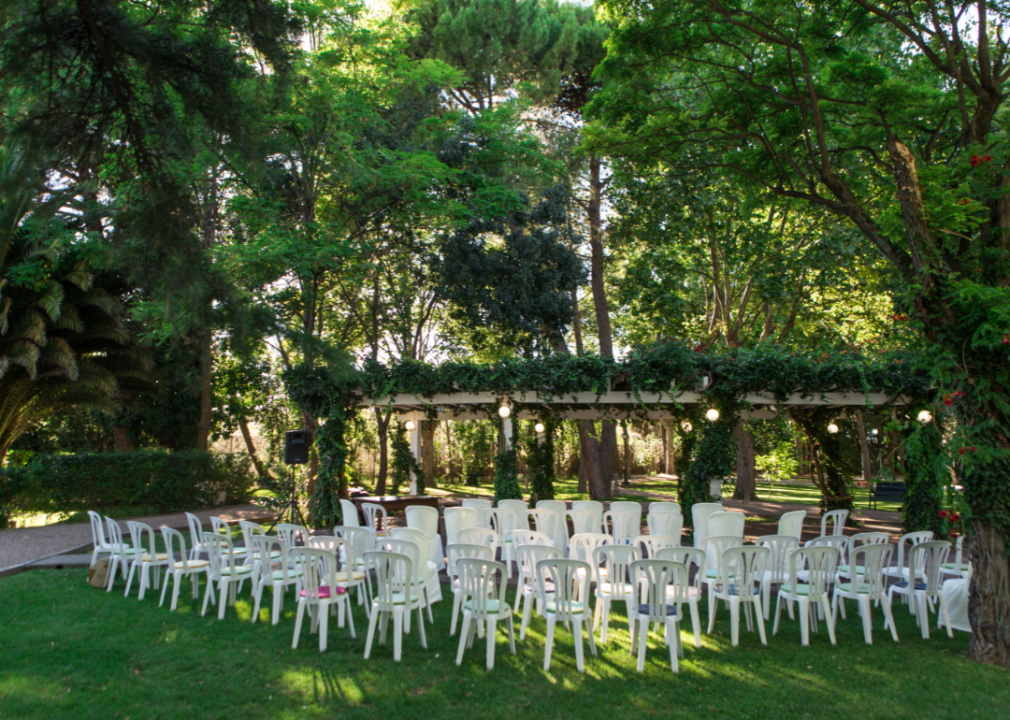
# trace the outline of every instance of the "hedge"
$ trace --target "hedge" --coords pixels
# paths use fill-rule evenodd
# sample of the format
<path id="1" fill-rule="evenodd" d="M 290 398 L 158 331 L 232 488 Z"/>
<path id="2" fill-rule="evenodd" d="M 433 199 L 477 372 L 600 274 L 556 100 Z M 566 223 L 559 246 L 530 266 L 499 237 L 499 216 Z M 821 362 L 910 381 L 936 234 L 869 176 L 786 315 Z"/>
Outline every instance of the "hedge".
<path id="1" fill-rule="evenodd" d="M 0 527 L 5 527 L 12 512 L 69 513 L 91 509 L 110 510 L 118 506 L 145 507 L 161 513 L 245 502 L 250 498 L 255 479 L 247 455 L 190 451 L 171 453 L 160 451 L 133 451 L 135 452 L 35 455 L 22 465 L 0 468 Z"/>

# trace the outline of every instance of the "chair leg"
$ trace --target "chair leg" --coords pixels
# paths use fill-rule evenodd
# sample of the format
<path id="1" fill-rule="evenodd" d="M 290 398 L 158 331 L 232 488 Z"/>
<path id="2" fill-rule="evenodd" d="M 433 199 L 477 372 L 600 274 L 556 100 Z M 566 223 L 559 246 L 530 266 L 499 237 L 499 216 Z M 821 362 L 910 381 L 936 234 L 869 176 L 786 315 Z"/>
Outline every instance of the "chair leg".
<path id="1" fill-rule="evenodd" d="M 165 582 L 160 595 L 159 607 L 163 606 L 165 596 L 169 586 L 169 576 L 167 572 Z M 171 576 L 173 583 L 177 582 L 177 576 L 175 572 L 171 572 Z"/>
<path id="2" fill-rule="evenodd" d="M 132 585 L 132 581 L 136 570 L 136 560 L 130 564 L 130 568 L 126 585 L 126 588 L 124 592 L 124 597 L 128 597 L 130 589 Z"/>
<path id="3" fill-rule="evenodd" d="M 872 622 L 870 602 L 868 598 L 861 596 L 857 602 L 859 608 L 864 630 L 864 639 L 867 644 L 872 644 Z"/>
<path id="4" fill-rule="evenodd" d="M 378 617 L 381 614 L 373 609 L 369 617 L 369 621 L 366 639 L 366 646 L 364 654 L 364 659 L 368 660 L 371 649 Z"/>
<path id="5" fill-rule="evenodd" d="M 763 645 L 767 645 L 767 640 L 763 615 L 761 607 L 759 603 L 754 609 L 753 615 L 757 625 L 759 636 Z M 749 603 L 749 605 L 754 605 L 754 603 Z"/>
<path id="6" fill-rule="evenodd" d="M 110 571 L 108 577 L 106 590 L 110 593 L 114 584 L 116 571 L 119 563 L 119 558 L 113 554 L 110 564 Z"/>
<path id="7" fill-rule="evenodd" d="M 464 613 L 460 630 L 460 635 L 457 653 L 456 664 L 461 665 L 468 641 L 470 628 L 471 616 L 469 613 Z"/>
<path id="8" fill-rule="evenodd" d="M 938 616 L 942 613 L 943 620 L 946 627 L 947 633 L 950 638 L 953 638 L 953 633 L 950 622 L 946 600 L 942 592 L 939 596 L 939 601 L 940 611 Z"/>
<path id="9" fill-rule="evenodd" d="M 173 586 L 173 591 L 171 603 L 170 610 L 174 612 L 177 608 L 178 599 L 181 587 L 182 577 L 180 575 L 176 577 L 176 581 Z"/>
<path id="10" fill-rule="evenodd" d="M 317 614 L 319 618 L 319 648 L 320 652 L 324 652 L 326 650 L 328 637 L 328 609 L 321 605 Z"/>
<path id="11" fill-rule="evenodd" d="M 422 613 L 422 609 L 419 605 L 417 608 L 418 616 L 418 626 L 421 643 L 423 649 L 427 649 L 425 625 L 423 621 Z M 409 612 L 407 614 L 409 617 Z"/>
<path id="12" fill-rule="evenodd" d="M 829 602 L 826 596 L 822 596 L 819 602 L 823 610 L 830 640 L 833 646 L 836 644 L 835 630 L 834 620 L 830 608 Z"/>
<path id="13" fill-rule="evenodd" d="M 666 628 L 668 639 L 668 643 L 670 647 L 671 667 L 673 673 L 679 673 L 679 656 L 681 651 L 679 635 L 680 635 L 679 621 L 668 619 L 666 623 Z"/>
<path id="14" fill-rule="evenodd" d="M 809 604 L 806 599 L 802 598 L 798 600 L 799 606 L 800 623 L 801 629 L 801 645 L 805 646 L 809 645 L 809 617 L 810 609 Z"/>
<path id="15" fill-rule="evenodd" d="M 916 599 L 918 606 L 919 617 L 918 618 L 921 628 L 921 632 L 923 639 L 929 639 L 929 614 L 927 609 L 927 605 L 925 593 L 920 592 L 916 594 Z"/>
<path id="16" fill-rule="evenodd" d="M 643 672 L 644 670 L 650 624 L 647 619 L 643 618 L 638 621 L 638 649 L 637 668 L 638 672 Z"/>
<path id="17" fill-rule="evenodd" d="M 779 627 L 781 613 L 782 601 L 782 595 L 780 594 L 777 598 L 776 602 L 776 606 L 773 626 L 772 635 L 776 635 Z"/>
<path id="18" fill-rule="evenodd" d="M 229 595 L 233 589 L 229 587 L 229 583 L 223 578 L 222 578 L 219 585 L 219 595 L 223 601 L 219 605 L 218 619 L 223 620 L 225 615 L 226 607 L 228 604 L 225 599 L 229 597 Z"/>
<path id="19" fill-rule="evenodd" d="M 590 628 L 588 634 L 589 646 L 591 654 L 595 657 L 597 656 L 596 644 L 595 643 L 594 634 Z"/>
<path id="20" fill-rule="evenodd" d="M 203 604 L 201 612 L 201 617 L 205 616 L 206 611 L 208 603 L 210 596 L 212 592 L 213 584 L 208 582 L 205 590 Z"/>
<path id="21" fill-rule="evenodd" d="M 766 620 L 770 619 L 770 608 L 771 586 L 771 581 L 766 581 L 762 583 L 762 606 L 764 619 Z"/>
<path id="22" fill-rule="evenodd" d="M 611 601 L 612 600 L 608 597 L 601 598 L 603 604 L 602 617 L 601 642 L 606 643 L 607 639 Z"/>
<path id="23" fill-rule="evenodd" d="M 689 602 L 690 607 L 695 646 L 697 648 L 701 648 L 700 629 L 701 626 L 700 621 L 699 610 L 697 602 Z"/>
<path id="24" fill-rule="evenodd" d="M 488 671 L 493 670 L 494 666 L 496 643 L 496 621 L 495 616 L 489 616 L 487 620 L 486 656 L 486 666 Z"/>
<path id="25" fill-rule="evenodd" d="M 394 661 L 400 662 L 402 654 L 402 642 L 404 619 L 404 612 L 403 608 L 397 608 L 393 610 L 394 636 Z"/>
<path id="26" fill-rule="evenodd" d="M 715 600 L 714 592 L 712 590 L 712 586 L 709 586 L 710 593 L 709 600 L 709 621 L 707 634 L 711 634 L 714 627 L 718 604 Z"/>
<path id="27" fill-rule="evenodd" d="M 461 606 L 462 591 L 453 593 L 454 597 L 453 602 L 450 630 L 450 636 L 455 634 L 459 614 Z"/>
<path id="28" fill-rule="evenodd" d="M 520 640 L 524 640 L 527 628 L 531 618 L 533 607 L 533 602 L 532 598 L 526 598 L 524 606 L 520 632 L 519 636 Z"/>
<path id="29" fill-rule="evenodd" d="M 547 632 L 545 646 L 544 670 L 549 672 L 556 622 L 556 615 L 549 614 L 547 618 Z"/>
<path id="30" fill-rule="evenodd" d="M 379 620 L 379 644 L 384 645 L 386 641 L 387 630 L 390 617 L 390 611 L 383 611 Z"/>
<path id="31" fill-rule="evenodd" d="M 272 624 L 277 625 L 279 621 L 280 608 L 283 603 L 283 587 L 279 588 L 275 586 L 271 588 L 273 593 L 272 604 Z"/>
<path id="32" fill-rule="evenodd" d="M 882 608 L 886 618 L 888 619 L 891 631 L 892 637 L 895 642 L 899 641 L 897 632 L 893 617 L 891 604 L 889 598 L 885 596 L 881 603 Z M 867 602 L 867 613 L 869 616 L 869 605 Z"/>
<path id="33" fill-rule="evenodd" d="M 516 655 L 515 639 L 513 619 L 510 613 L 506 618 L 508 626 L 508 630 L 510 651 L 512 655 Z"/>
<path id="34" fill-rule="evenodd" d="M 730 609 L 731 623 L 731 645 L 735 647 L 738 645 L 739 637 L 740 603 L 731 597 L 728 601 Z"/>
<path id="35" fill-rule="evenodd" d="M 582 636 L 583 620 L 579 617 L 573 620 L 573 628 L 577 669 L 580 673 L 584 672 L 583 641 Z"/>

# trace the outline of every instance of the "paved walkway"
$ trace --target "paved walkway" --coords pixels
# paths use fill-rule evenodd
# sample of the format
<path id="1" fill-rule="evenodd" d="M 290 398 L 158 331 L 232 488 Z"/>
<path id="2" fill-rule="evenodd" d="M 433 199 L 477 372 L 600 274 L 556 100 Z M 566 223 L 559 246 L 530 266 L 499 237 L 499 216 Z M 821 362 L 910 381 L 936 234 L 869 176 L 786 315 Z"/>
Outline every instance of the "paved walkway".
<path id="1" fill-rule="evenodd" d="M 59 553 L 66 553 L 91 545 L 93 541 L 90 522 L 56 524 L 43 527 L 3 530 L 0 534 L 0 573 L 13 567 Z M 270 518 L 274 515 L 260 506 L 248 504 L 239 506 L 221 507 L 194 512 L 207 525 L 211 516 L 218 516 L 229 522 Z M 136 519 L 157 528 L 163 526 L 178 528 L 188 527 L 184 513 L 117 519 L 125 529 L 125 521 Z"/>

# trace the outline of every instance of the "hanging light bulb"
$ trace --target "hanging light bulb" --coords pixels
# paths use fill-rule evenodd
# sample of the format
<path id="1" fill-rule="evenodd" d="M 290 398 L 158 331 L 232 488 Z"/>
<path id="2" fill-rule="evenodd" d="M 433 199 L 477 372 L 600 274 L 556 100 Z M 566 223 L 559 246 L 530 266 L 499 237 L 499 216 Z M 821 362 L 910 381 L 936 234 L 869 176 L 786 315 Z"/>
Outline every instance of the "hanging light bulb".
<path id="1" fill-rule="evenodd" d="M 710 422 L 714 422 L 718 420 L 720 416 L 719 410 L 713 408 L 706 411 L 706 417 Z"/>
<path id="2" fill-rule="evenodd" d="M 684 431 L 684 432 L 689 433 L 693 430 L 693 428 L 692 424 L 688 421 L 684 421 L 681 425 L 681 426 Z"/>
<path id="3" fill-rule="evenodd" d="M 831 422 L 827 427 L 828 432 L 832 434 L 835 434 L 839 432 L 839 428 L 836 423 Z"/>
<path id="4" fill-rule="evenodd" d="M 932 421 L 932 415 L 930 411 L 926 410 L 921 410 L 918 414 L 917 418 L 920 423 L 927 424 Z"/>
<path id="5" fill-rule="evenodd" d="M 545 427 L 543 423 L 537 423 L 535 426 L 535 431 L 539 434 L 543 434 L 545 430 Z"/>
<path id="6" fill-rule="evenodd" d="M 405 426 L 408 431 L 414 431 L 416 427 L 415 423 L 411 420 L 408 420 Z"/>
<path id="7" fill-rule="evenodd" d="M 499 416 L 503 419 L 508 419 L 511 413 L 509 406 L 502 404 L 498 411 Z"/>

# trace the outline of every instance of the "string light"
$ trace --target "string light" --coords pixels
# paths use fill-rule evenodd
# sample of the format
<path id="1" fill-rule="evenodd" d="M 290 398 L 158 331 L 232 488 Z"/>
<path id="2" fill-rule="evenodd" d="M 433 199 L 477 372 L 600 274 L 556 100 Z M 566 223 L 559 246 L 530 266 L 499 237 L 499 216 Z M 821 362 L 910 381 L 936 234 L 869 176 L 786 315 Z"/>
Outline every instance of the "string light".
<path id="1" fill-rule="evenodd" d="M 535 426 L 535 431 L 539 434 L 543 434 L 545 430 L 545 426 L 541 423 L 537 423 Z"/>
<path id="2" fill-rule="evenodd" d="M 681 425 L 681 426 L 684 431 L 684 432 L 689 433 L 693 430 L 693 427 L 691 423 L 687 421 L 684 421 Z"/>
<path id="3" fill-rule="evenodd" d="M 406 426 L 407 431 L 411 431 L 415 430 L 416 426 L 414 422 L 412 421 L 407 421 Z"/>
<path id="4" fill-rule="evenodd" d="M 835 434 L 839 432 L 839 427 L 834 423 L 830 423 L 827 427 L 828 432 L 832 434 Z"/>
<path id="5" fill-rule="evenodd" d="M 928 424 L 933 420 L 932 415 L 930 411 L 926 410 L 921 410 L 918 414 L 917 418 L 920 423 Z"/>
<path id="6" fill-rule="evenodd" d="M 511 413 L 509 406 L 502 404 L 498 411 L 499 416 L 503 419 L 508 419 Z"/>
<path id="7" fill-rule="evenodd" d="M 719 410 L 713 408 L 706 411 L 706 417 L 710 422 L 714 422 L 718 420 L 720 416 Z"/>

